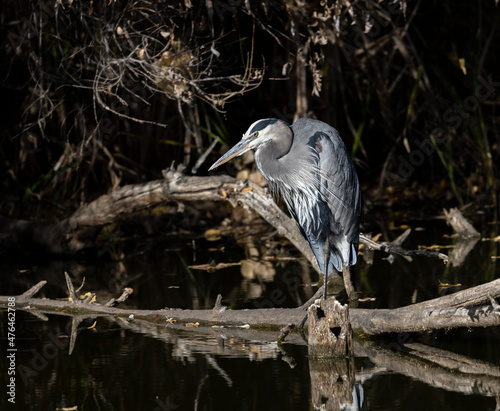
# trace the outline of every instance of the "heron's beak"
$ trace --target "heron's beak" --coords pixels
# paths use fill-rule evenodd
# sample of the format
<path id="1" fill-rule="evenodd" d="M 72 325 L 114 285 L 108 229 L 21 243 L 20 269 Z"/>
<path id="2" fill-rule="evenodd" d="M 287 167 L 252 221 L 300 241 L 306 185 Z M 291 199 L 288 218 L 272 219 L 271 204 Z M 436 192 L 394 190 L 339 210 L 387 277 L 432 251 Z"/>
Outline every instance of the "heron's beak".
<path id="1" fill-rule="evenodd" d="M 208 171 L 210 171 L 215 168 L 225 163 L 231 159 L 244 153 L 250 149 L 249 144 L 250 146 L 251 140 L 244 138 L 242 140 L 220 158 L 210 167 Z"/>

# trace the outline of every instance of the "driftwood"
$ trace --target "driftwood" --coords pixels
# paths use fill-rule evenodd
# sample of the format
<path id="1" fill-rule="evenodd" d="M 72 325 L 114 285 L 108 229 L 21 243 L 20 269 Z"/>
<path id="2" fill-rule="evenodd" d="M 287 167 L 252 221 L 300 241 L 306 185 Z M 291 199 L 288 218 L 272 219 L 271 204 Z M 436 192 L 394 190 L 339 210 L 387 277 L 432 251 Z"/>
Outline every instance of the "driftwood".
<path id="1" fill-rule="evenodd" d="M 392 339 L 372 341 L 364 339 L 360 342 L 354 341 L 355 368 L 353 359 L 323 359 L 316 361 L 312 358 L 308 359 L 311 382 L 311 399 L 314 405 L 326 404 L 326 409 L 346 409 L 335 405 L 346 403 L 360 402 L 360 388 L 371 389 L 371 384 L 377 384 L 376 379 L 378 375 L 390 373 L 404 375 L 416 381 L 451 392 L 497 398 L 497 409 L 500 409 L 500 366 L 414 342 L 412 334 L 403 333 Z M 280 358 L 294 368 L 295 360 L 287 348 L 291 345 L 304 345 L 305 341 L 296 333 L 289 334 L 286 344 L 280 345 L 276 343 L 277 332 L 273 331 L 237 326 L 192 326 L 166 321 L 159 317 L 155 322 L 121 317 L 105 316 L 98 319 L 96 327 L 104 330 L 108 328 L 105 324 L 110 323 L 123 329 L 173 345 L 172 352 L 180 352 L 183 358 L 198 355 L 203 355 L 226 381 L 232 374 L 217 366 L 218 355 L 231 358 L 270 359 Z M 36 371 L 32 363 L 28 361 L 24 365 Z M 79 332 L 88 332 L 85 327 Z M 227 345 L 227 341 L 231 341 L 229 349 Z"/>
<path id="2" fill-rule="evenodd" d="M 443 209 L 444 214 L 448 225 L 450 225 L 457 234 L 463 238 L 479 237 L 480 233 L 474 228 L 470 222 L 466 220 L 462 213 L 457 208 L 453 208 L 449 210 Z"/>
<path id="3" fill-rule="evenodd" d="M 295 361 L 287 352 L 287 346 L 276 342 L 278 326 L 261 328 L 263 323 L 283 323 L 291 319 L 296 324 L 304 315 L 304 309 L 279 309 L 231 311 L 223 308 L 219 298 L 213 310 L 122 310 L 108 305 L 123 300 L 132 290 L 125 290 L 121 297 L 101 305 L 76 299 L 77 290 L 70 284 L 69 276 L 65 275 L 69 292 L 75 299 L 66 301 L 38 299 L 33 296 L 45 285 L 43 281 L 24 293 L 15 297 L 15 307 L 33 313 L 42 319 L 49 319 L 42 313 L 68 316 L 71 320 L 69 351 L 71 352 L 75 344 L 80 322 L 88 318 L 103 317 L 125 329 L 182 347 L 182 352 L 203 353 L 221 375 L 230 378 L 211 355 L 223 352 L 225 356 L 273 358 L 281 351 L 281 358 L 293 368 Z M 427 384 L 449 391 L 497 398 L 497 410 L 500 397 L 500 367 L 489 363 L 413 342 L 412 333 L 402 331 L 395 340 L 373 342 L 363 338 L 353 342 L 352 346 L 359 363 L 355 368 L 352 358 L 309 357 L 309 369 L 311 381 L 311 399 L 315 407 L 325 406 L 329 409 L 345 409 L 345 405 L 355 403 L 362 404 L 362 394 L 358 389 L 361 383 L 364 389 L 370 386 L 372 377 L 389 372 L 402 374 Z M 416 311 L 421 311 L 433 319 L 432 310 L 421 309 L 411 310 L 411 306 L 404 309 L 386 310 L 360 310 L 351 308 L 349 315 L 357 332 L 368 333 L 379 333 L 385 323 L 387 332 L 400 330 L 401 323 L 391 327 L 384 312 L 400 313 L 410 328 Z M 464 292 L 456 292 L 457 301 L 479 301 L 478 296 L 486 292 L 490 296 L 500 295 L 500 279 L 490 283 L 467 290 L 467 297 L 463 297 Z M 499 323 L 500 307 L 493 299 L 489 307 L 475 307 L 483 311 L 482 315 L 476 316 L 469 311 L 470 326 L 485 326 L 483 314 Z M 290 334 L 286 340 L 295 344 L 305 344 L 298 334 Z M 0 305 L 7 305 L 8 297 L 0 297 Z M 225 341 L 232 341 L 230 350 L 224 349 Z M 200 335 L 205 338 L 193 338 L 192 335 Z M 455 326 L 452 320 L 447 328 Z M 365 329 L 365 323 L 373 325 Z M 355 372 L 360 366 L 362 371 Z"/>
<path id="4" fill-rule="evenodd" d="M 95 246 L 95 240 L 102 227 L 130 215 L 135 212 L 170 202 L 227 201 L 234 205 L 240 204 L 255 211 L 293 244 L 311 263 L 319 272 L 317 263 L 310 247 L 299 231 L 295 221 L 286 215 L 276 204 L 266 190 L 248 180 L 238 180 L 226 175 L 203 177 L 184 176 L 179 170 L 169 169 L 164 171 L 164 179 L 141 184 L 128 185 L 111 192 L 80 208 L 67 218 L 57 223 L 43 223 L 35 221 L 16 220 L 0 216 L 0 237 L 4 245 L 25 250 L 34 250 L 59 254 L 74 254 Z M 449 259 L 446 255 L 433 251 L 403 250 L 393 246 L 376 243 L 362 234 L 359 241 L 371 249 L 407 256 L 418 255 L 441 259 L 446 263 Z"/>
<path id="5" fill-rule="evenodd" d="M 439 329 L 449 329 L 459 327 L 483 327 L 500 325 L 500 306 L 494 299 L 500 296 L 500 278 L 488 283 L 433 300 L 431 304 L 422 303 L 396 309 L 362 309 L 350 308 L 349 313 L 352 328 L 355 334 L 374 335 L 385 333 L 408 333 Z M 150 310 L 124 309 L 73 299 L 67 301 L 33 298 L 45 283 L 41 282 L 22 294 L 15 297 L 15 307 L 36 314 L 54 314 L 75 316 L 80 319 L 101 316 L 111 316 L 119 318 L 132 318 L 158 324 L 170 324 L 206 326 L 241 326 L 257 329 L 264 328 L 277 330 L 289 324 L 300 324 L 306 314 L 305 307 L 290 309 L 278 309 L 227 310 L 220 306 L 212 310 L 192 310 L 172 309 Z M 6 307 L 8 303 L 8 296 L 0 296 L 0 305 Z M 474 307 L 475 303 L 484 304 Z"/>

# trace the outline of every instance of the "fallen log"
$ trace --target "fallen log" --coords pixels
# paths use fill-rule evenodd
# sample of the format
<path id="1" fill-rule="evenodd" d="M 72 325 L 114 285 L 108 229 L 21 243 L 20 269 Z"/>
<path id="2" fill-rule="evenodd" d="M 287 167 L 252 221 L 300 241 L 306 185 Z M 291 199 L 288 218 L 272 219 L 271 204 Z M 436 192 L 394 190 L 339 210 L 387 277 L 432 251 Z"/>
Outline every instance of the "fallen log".
<path id="1" fill-rule="evenodd" d="M 141 210 L 172 202 L 221 201 L 228 201 L 234 206 L 240 204 L 255 211 L 293 244 L 311 263 L 318 272 L 319 270 L 316 260 L 308 243 L 301 234 L 294 220 L 287 216 L 276 204 L 266 190 L 248 180 L 238 180 L 226 175 L 203 177 L 186 176 L 180 171 L 172 168 L 164 171 L 164 179 L 141 184 L 129 185 L 120 188 L 108 194 L 103 195 L 94 201 L 81 207 L 67 218 L 57 223 L 45 223 L 34 221 L 16 220 L 0 216 L 0 238 L 3 244 L 9 247 L 60 254 L 74 254 L 95 246 L 95 240 L 102 227 Z M 446 263 L 449 257 L 436 251 L 405 250 L 389 245 L 379 244 L 362 234 L 359 241 L 371 249 L 407 256 L 418 255 L 440 259 Z"/>
<path id="2" fill-rule="evenodd" d="M 289 324 L 300 324 L 306 313 L 303 307 L 293 309 L 275 308 L 271 309 L 229 310 L 221 307 L 211 310 L 198 310 L 166 309 L 156 310 L 124 309 L 84 301 L 40 299 L 32 297 L 44 286 L 43 281 L 22 294 L 14 297 L 15 308 L 38 314 L 54 314 L 87 318 L 102 316 L 110 316 L 129 319 L 138 319 L 157 324 L 174 324 L 183 325 L 187 328 L 201 326 L 242 326 L 258 329 L 274 330 L 278 333 L 281 328 Z M 433 306 L 412 306 L 396 309 L 362 309 L 350 308 L 349 313 L 352 328 L 355 334 L 370 336 L 385 333 L 407 333 L 461 327 L 483 327 L 500 325 L 500 306 L 493 299 L 500 297 L 500 278 L 491 282 L 456 293 L 456 301 L 461 301 L 463 294 L 476 295 L 475 299 L 466 301 L 483 301 L 478 294 L 483 293 L 485 299 L 490 300 L 490 304 L 478 306 L 453 306 L 452 296 L 441 297 L 435 300 Z M 13 296 L 0 296 L 0 306 L 7 307 Z M 441 306 L 441 299 L 446 302 L 448 306 Z"/>

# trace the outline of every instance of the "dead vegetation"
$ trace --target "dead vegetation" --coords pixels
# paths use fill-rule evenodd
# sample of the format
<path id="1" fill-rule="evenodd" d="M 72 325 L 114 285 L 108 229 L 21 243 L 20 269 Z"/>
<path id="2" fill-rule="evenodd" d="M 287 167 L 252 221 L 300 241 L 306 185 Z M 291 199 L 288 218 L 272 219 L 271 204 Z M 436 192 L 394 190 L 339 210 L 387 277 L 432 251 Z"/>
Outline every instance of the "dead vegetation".
<path id="1" fill-rule="evenodd" d="M 273 115 L 290 121 L 297 116 L 315 116 L 337 127 L 359 161 L 361 180 L 366 181 L 372 201 L 401 202 L 429 196 L 464 203 L 464 197 L 496 205 L 496 167 L 499 150 L 496 115 L 498 79 L 494 77 L 496 61 L 491 49 L 497 31 L 497 9 L 494 1 L 457 8 L 446 2 L 340 1 L 312 3 L 274 1 L 261 3 L 238 1 L 191 2 L 145 1 L 91 3 L 41 0 L 20 5 L 7 2 L 0 18 L 6 40 L 1 46 L 4 99 L 10 103 L 2 113 L 1 173 L 5 193 L 0 212 L 11 217 L 26 218 L 40 214 L 46 219 L 64 217 L 69 211 L 121 185 L 156 178 L 161 170 L 175 160 L 190 169 L 216 136 L 231 142 L 251 120 Z M 433 18 L 440 24 L 428 24 Z"/>

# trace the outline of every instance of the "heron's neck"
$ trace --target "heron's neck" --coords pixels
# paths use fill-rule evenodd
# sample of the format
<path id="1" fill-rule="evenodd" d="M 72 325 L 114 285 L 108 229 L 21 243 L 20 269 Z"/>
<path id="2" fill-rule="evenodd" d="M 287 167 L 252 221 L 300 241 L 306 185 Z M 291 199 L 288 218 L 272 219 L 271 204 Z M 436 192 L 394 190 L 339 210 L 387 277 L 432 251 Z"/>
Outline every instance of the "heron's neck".
<path id="1" fill-rule="evenodd" d="M 278 179 L 288 172 L 290 172 L 287 155 L 290 151 L 293 141 L 293 133 L 290 127 L 287 125 L 279 134 L 270 141 L 257 149 L 255 153 L 255 158 L 257 166 L 263 177 L 270 181 Z"/>

